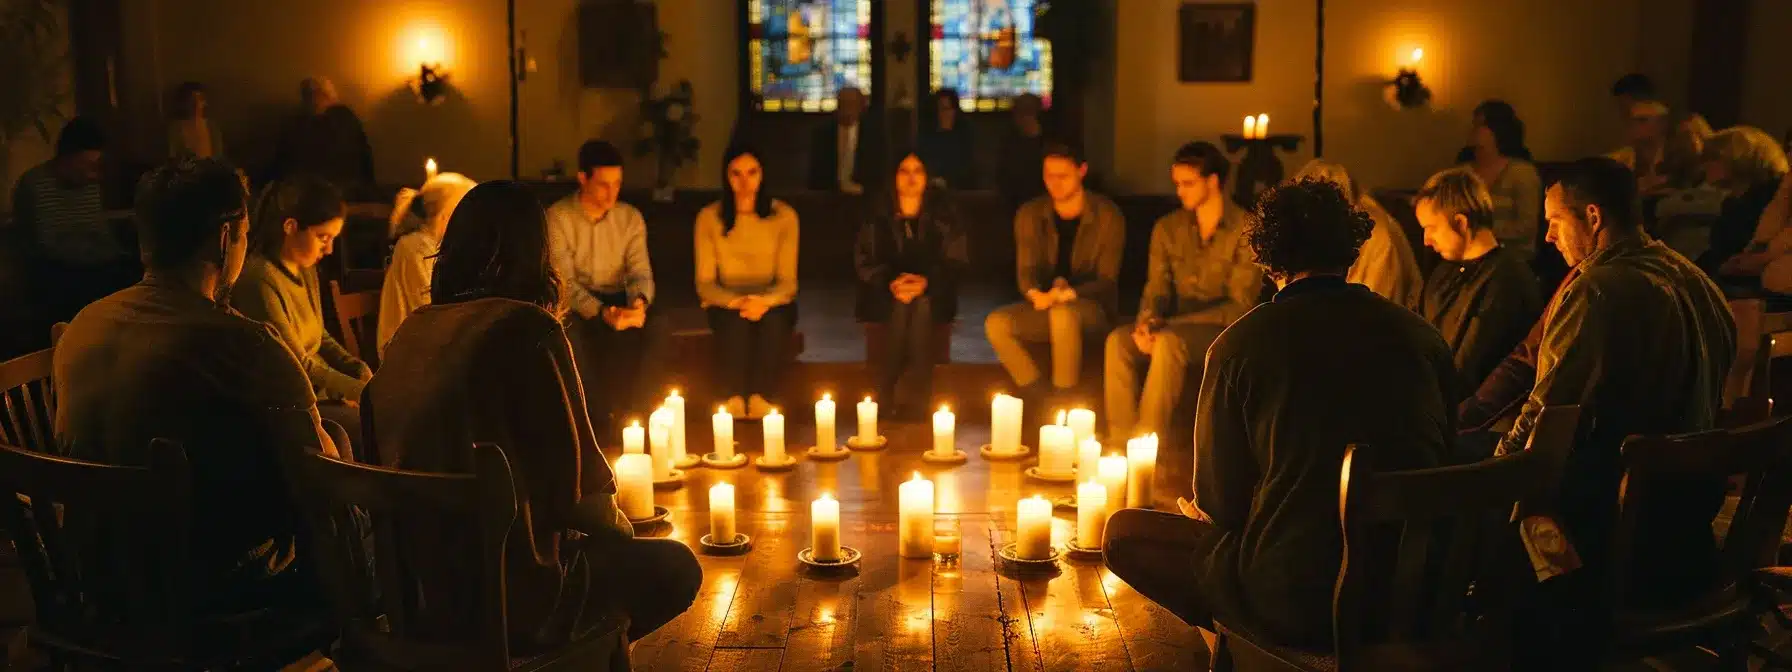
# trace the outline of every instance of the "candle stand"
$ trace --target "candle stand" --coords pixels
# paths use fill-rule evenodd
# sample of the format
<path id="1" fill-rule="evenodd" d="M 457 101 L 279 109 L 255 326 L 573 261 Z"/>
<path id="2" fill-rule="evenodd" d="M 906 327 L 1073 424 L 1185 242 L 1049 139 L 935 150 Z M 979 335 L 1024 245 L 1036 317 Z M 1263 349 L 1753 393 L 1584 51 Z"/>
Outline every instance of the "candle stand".
<path id="1" fill-rule="evenodd" d="M 704 455 L 701 460 L 704 465 L 713 468 L 730 469 L 744 467 L 748 461 L 747 455 L 737 452 L 733 453 L 726 459 L 722 458 L 719 453 L 712 452 Z"/>
<path id="2" fill-rule="evenodd" d="M 1074 540 L 1066 544 L 1066 556 L 1069 560 L 1076 561 L 1099 561 L 1104 559 L 1104 554 L 1102 548 L 1085 548 L 1077 545 Z"/>
<path id="3" fill-rule="evenodd" d="M 761 455 L 753 460 L 754 466 L 762 471 L 773 472 L 779 472 L 788 471 L 794 468 L 799 461 L 793 456 L 785 455 L 783 461 L 779 462 L 768 461 L 767 456 Z"/>
<path id="4" fill-rule="evenodd" d="M 653 483 L 653 487 L 657 490 L 674 490 L 682 487 L 686 481 L 687 475 L 685 471 L 678 469 L 671 469 L 668 476 L 664 479 L 656 479 Z"/>
<path id="5" fill-rule="evenodd" d="M 1056 484 L 1071 483 L 1075 482 L 1077 473 L 1073 470 L 1065 473 L 1053 474 L 1042 472 L 1037 465 L 1024 470 L 1024 475 L 1031 479 L 1043 482 Z"/>
<path id="6" fill-rule="evenodd" d="M 978 450 L 985 459 L 1006 461 L 1023 459 L 1029 456 L 1032 450 L 1029 446 L 1024 445 L 1020 445 L 1016 451 L 1012 453 L 996 453 L 992 444 L 985 444 Z"/>
<path id="7" fill-rule="evenodd" d="M 848 448 L 853 450 L 870 451 L 882 450 L 886 447 L 888 442 L 887 437 L 880 435 L 875 438 L 872 442 L 867 443 L 862 440 L 857 434 L 848 438 L 845 442 Z"/>
<path id="8" fill-rule="evenodd" d="M 752 547 L 752 540 L 750 536 L 744 533 L 737 533 L 731 543 L 716 543 L 708 533 L 699 540 L 700 547 L 705 554 L 719 556 L 734 556 L 749 553 Z"/>
<path id="9" fill-rule="evenodd" d="M 797 553 L 797 560 L 810 570 L 827 573 L 856 571 L 861 557 L 861 552 L 852 547 L 841 545 L 840 550 L 840 558 L 834 561 L 816 560 L 813 555 L 813 548 L 805 548 Z"/>
<path id="10" fill-rule="evenodd" d="M 1233 199 L 1236 204 L 1247 207 L 1254 202 L 1259 191 L 1279 183 L 1285 178 L 1285 170 L 1281 160 L 1275 153 L 1278 149 L 1285 152 L 1295 152 L 1304 137 L 1299 135 L 1273 135 L 1257 138 L 1249 138 L 1235 134 L 1222 135 L 1227 153 L 1235 154 L 1242 150 L 1244 154 L 1237 166 Z"/>
<path id="11" fill-rule="evenodd" d="M 655 505 L 653 508 L 653 514 L 644 518 L 627 518 L 631 525 L 649 525 L 665 521 L 669 515 L 669 510 L 663 506 Z"/>
<path id="12" fill-rule="evenodd" d="M 922 461 L 930 464 L 943 465 L 957 465 L 966 463 L 968 459 L 968 454 L 964 451 L 955 449 L 950 455 L 941 455 L 931 450 L 924 452 L 921 456 Z"/>
<path id="13" fill-rule="evenodd" d="M 811 446 L 804 453 L 813 460 L 830 461 L 837 461 L 846 459 L 851 456 L 851 451 L 837 447 L 833 450 L 829 451 L 825 451 L 819 450 L 819 446 Z"/>
<path id="14" fill-rule="evenodd" d="M 1050 553 L 1048 557 L 1041 559 L 1026 559 L 1019 556 L 1017 543 L 1009 543 L 1002 546 L 998 552 L 998 557 L 1003 568 L 1013 573 L 1033 575 L 1056 573 L 1059 568 L 1057 563 L 1061 555 L 1056 547 L 1049 547 Z"/>

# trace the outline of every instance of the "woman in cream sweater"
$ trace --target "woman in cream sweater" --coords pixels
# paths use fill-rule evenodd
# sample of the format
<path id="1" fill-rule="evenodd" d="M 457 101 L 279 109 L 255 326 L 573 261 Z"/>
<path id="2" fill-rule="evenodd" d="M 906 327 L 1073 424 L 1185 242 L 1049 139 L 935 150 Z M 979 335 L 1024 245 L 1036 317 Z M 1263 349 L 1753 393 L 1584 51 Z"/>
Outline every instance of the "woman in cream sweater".
<path id="1" fill-rule="evenodd" d="M 396 244 L 383 281 L 378 319 L 377 349 L 383 359 L 386 346 L 405 318 L 417 309 L 430 303 L 429 285 L 437 248 L 455 207 L 464 195 L 477 184 L 459 173 L 442 173 L 426 182 L 419 190 L 404 189 L 398 194 L 390 221 Z"/>
<path id="2" fill-rule="evenodd" d="M 799 222 L 794 209 L 762 192 L 763 168 L 755 150 L 735 145 L 724 154 L 723 199 L 702 209 L 694 222 L 695 286 L 714 336 L 716 350 L 714 358 L 715 378 L 726 408 L 733 416 L 757 419 L 767 415 L 779 393 L 785 350 L 798 315 L 796 305 Z"/>

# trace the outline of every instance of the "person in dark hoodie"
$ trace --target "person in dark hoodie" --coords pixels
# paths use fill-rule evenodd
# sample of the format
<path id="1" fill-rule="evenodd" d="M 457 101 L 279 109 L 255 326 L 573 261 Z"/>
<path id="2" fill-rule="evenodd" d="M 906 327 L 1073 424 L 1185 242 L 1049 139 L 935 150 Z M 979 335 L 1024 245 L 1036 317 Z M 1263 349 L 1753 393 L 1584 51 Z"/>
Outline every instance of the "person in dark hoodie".
<path id="1" fill-rule="evenodd" d="M 935 325 L 954 321 L 957 313 L 957 278 L 969 262 L 965 232 L 959 217 L 938 188 L 930 186 L 928 167 L 918 153 L 908 152 L 897 162 L 888 199 L 869 215 L 858 236 L 853 259 L 860 282 L 856 314 L 861 321 L 885 324 L 883 351 L 876 356 L 878 364 L 877 393 L 893 405 L 893 418 L 915 420 L 922 418 L 931 396 Z"/>
<path id="2" fill-rule="evenodd" d="M 1520 341 L 1538 317 L 1541 304 L 1535 276 L 1520 255 L 1500 245 L 1494 234 L 1494 202 L 1480 178 L 1469 170 L 1458 168 L 1441 172 L 1428 179 L 1414 199 L 1416 215 L 1422 229 L 1425 244 L 1437 252 L 1443 260 L 1431 272 L 1412 309 L 1437 328 L 1449 345 L 1466 391 L 1479 385 Z"/>

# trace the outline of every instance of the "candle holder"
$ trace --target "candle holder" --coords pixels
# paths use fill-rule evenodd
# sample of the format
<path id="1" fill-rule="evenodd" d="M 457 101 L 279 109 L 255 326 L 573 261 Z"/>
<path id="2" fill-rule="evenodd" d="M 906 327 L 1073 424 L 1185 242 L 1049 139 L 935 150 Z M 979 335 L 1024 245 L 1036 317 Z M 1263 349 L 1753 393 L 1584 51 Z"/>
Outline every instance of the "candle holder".
<path id="1" fill-rule="evenodd" d="M 955 449 L 951 454 L 942 456 L 932 450 L 925 451 L 921 457 L 922 461 L 930 464 L 949 465 L 956 465 L 965 463 L 968 459 L 968 455 L 964 451 Z"/>
<path id="2" fill-rule="evenodd" d="M 653 508 L 653 514 L 644 518 L 627 518 L 632 525 L 649 525 L 665 521 L 669 515 L 669 510 L 663 506 L 655 505 Z"/>
<path id="3" fill-rule="evenodd" d="M 1059 497 L 1052 499 L 1052 503 L 1055 514 L 1067 509 L 1074 516 L 1078 508 L 1079 504 L 1078 496 L 1073 494 Z"/>
<path id="4" fill-rule="evenodd" d="M 835 572 L 856 570 L 861 556 L 861 552 L 852 547 L 842 545 L 840 559 L 833 561 L 818 560 L 814 558 L 812 547 L 804 549 L 798 552 L 797 557 L 798 561 L 809 569 L 820 572 Z"/>
<path id="5" fill-rule="evenodd" d="M 798 461 L 794 456 L 785 455 L 783 461 L 779 462 L 768 461 L 767 456 L 761 455 L 753 460 L 754 466 L 762 471 L 775 472 L 779 472 L 788 471 L 794 468 Z"/>
<path id="6" fill-rule="evenodd" d="M 820 451 L 818 446 L 811 446 L 804 453 L 813 460 L 830 461 L 837 461 L 846 459 L 851 456 L 851 451 L 837 447 L 829 451 Z"/>
<path id="7" fill-rule="evenodd" d="M 752 547 L 752 540 L 750 536 L 744 533 L 736 533 L 735 537 L 730 543 L 717 543 L 713 540 L 713 536 L 709 534 L 702 536 L 699 541 L 702 550 L 706 555 L 727 556 L 734 556 L 749 553 Z"/>
<path id="8" fill-rule="evenodd" d="M 656 479 L 653 484 L 655 490 L 668 490 L 682 488 L 688 476 L 685 471 L 678 469 L 670 469 L 668 476 L 664 479 Z"/>
<path id="9" fill-rule="evenodd" d="M 737 452 L 725 459 L 718 454 L 712 452 L 702 456 L 701 461 L 704 465 L 712 468 L 731 469 L 743 467 L 747 464 L 748 459 L 746 455 Z"/>
<path id="10" fill-rule="evenodd" d="M 1295 152 L 1304 136 L 1296 135 L 1270 135 L 1266 137 L 1246 137 L 1234 134 L 1222 135 L 1227 153 L 1245 152 L 1237 164 L 1233 201 L 1239 204 L 1249 204 L 1254 202 L 1259 189 L 1276 185 L 1284 179 L 1285 169 L 1275 150 Z"/>
<path id="11" fill-rule="evenodd" d="M 985 444 L 980 447 L 979 452 L 986 459 L 1002 461 L 1017 460 L 1028 457 L 1031 453 L 1031 447 L 1024 445 L 1020 445 L 1014 453 L 999 453 L 995 452 L 992 444 Z"/>
<path id="12" fill-rule="evenodd" d="M 1099 561 L 1104 559 L 1104 551 L 1100 548 L 1086 548 L 1078 545 L 1073 541 L 1066 544 L 1066 554 L 1067 558 L 1073 561 Z"/>
<path id="13" fill-rule="evenodd" d="M 702 456 L 687 453 L 682 458 L 672 461 L 672 467 L 679 469 L 689 469 L 699 466 L 702 462 Z"/>
<path id="14" fill-rule="evenodd" d="M 867 443 L 862 441 L 859 436 L 855 435 L 848 438 L 845 442 L 848 448 L 853 450 L 872 451 L 881 450 L 885 448 L 888 442 L 887 437 L 880 435 L 871 442 Z"/>
<path id="15" fill-rule="evenodd" d="M 1023 474 L 1027 477 L 1031 479 L 1048 483 L 1060 484 L 1065 483 L 1073 483 L 1076 479 L 1076 473 L 1074 470 L 1067 472 L 1054 474 L 1041 471 L 1037 465 L 1024 470 Z"/>
<path id="16" fill-rule="evenodd" d="M 1023 559 L 1018 554 L 1018 544 L 1012 542 L 1002 546 L 998 551 L 998 558 L 1006 569 L 1018 573 L 1030 574 L 1051 573 L 1058 571 L 1058 560 L 1062 557 L 1056 546 L 1050 547 L 1049 557 L 1042 559 Z"/>

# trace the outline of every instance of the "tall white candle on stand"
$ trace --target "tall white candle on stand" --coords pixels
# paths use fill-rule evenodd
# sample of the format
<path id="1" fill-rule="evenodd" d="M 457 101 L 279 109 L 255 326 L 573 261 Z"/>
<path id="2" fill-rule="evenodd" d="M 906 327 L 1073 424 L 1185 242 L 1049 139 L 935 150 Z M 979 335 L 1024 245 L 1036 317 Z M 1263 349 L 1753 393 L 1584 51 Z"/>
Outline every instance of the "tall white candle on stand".
<path id="1" fill-rule="evenodd" d="M 1077 545 L 1086 549 L 1101 549 L 1107 514 L 1107 495 L 1106 488 L 1094 479 L 1077 485 Z"/>
<path id="2" fill-rule="evenodd" d="M 1069 473 L 1072 469 L 1073 442 L 1074 434 L 1070 427 L 1060 424 L 1042 426 L 1040 430 L 1040 443 L 1038 471 L 1043 475 L 1054 476 Z M 1059 419 L 1064 420 L 1062 412 Z"/>
<path id="3" fill-rule="evenodd" d="M 670 429 L 668 425 L 658 421 L 661 417 L 662 409 L 651 416 L 648 431 L 654 481 L 661 481 L 668 480 L 671 476 L 671 450 Z"/>
<path id="4" fill-rule="evenodd" d="M 1023 560 L 1044 560 L 1051 556 L 1051 521 L 1052 503 L 1041 496 L 1036 495 L 1019 501 L 1017 508 L 1017 522 L 1016 555 Z"/>
<path id="5" fill-rule="evenodd" d="M 910 558 L 927 558 L 933 555 L 935 492 L 932 481 L 923 480 L 917 471 L 911 480 L 899 485 L 899 531 L 898 546 L 900 556 Z"/>
<path id="6" fill-rule="evenodd" d="M 718 544 L 730 544 L 736 538 L 735 509 L 735 487 L 728 483 L 718 483 L 709 490 L 711 541 Z"/>
<path id="7" fill-rule="evenodd" d="M 672 449 L 672 458 L 675 462 L 684 460 L 687 454 L 686 431 L 686 405 L 685 400 L 679 393 L 677 389 L 673 389 L 665 400 L 663 407 L 670 411 L 670 421 Z"/>
<path id="8" fill-rule="evenodd" d="M 1150 508 L 1153 495 L 1153 485 L 1158 447 L 1158 438 L 1156 434 L 1129 440 L 1127 448 L 1128 478 L 1126 506 L 1134 508 Z"/>
<path id="9" fill-rule="evenodd" d="M 1110 514 L 1124 507 L 1126 501 L 1128 464 L 1127 458 L 1119 455 L 1112 455 L 1099 458 L 1098 465 L 1097 480 L 1105 487 L 1108 505 L 1107 509 Z"/>
<path id="10" fill-rule="evenodd" d="M 1270 117 L 1266 114 L 1258 114 L 1256 120 L 1256 137 L 1260 139 L 1268 137 L 1268 132 Z"/>
<path id="11" fill-rule="evenodd" d="M 1068 425 L 1074 433 L 1074 445 L 1080 447 L 1086 441 L 1093 438 L 1095 434 L 1096 414 L 1092 410 L 1085 408 L 1077 408 L 1068 411 Z M 1080 468 L 1082 463 L 1081 454 L 1073 455 L 1073 467 Z"/>
<path id="12" fill-rule="evenodd" d="M 836 427 L 837 405 L 827 393 L 815 403 L 816 450 L 823 452 L 833 452 L 836 448 L 837 431 Z"/>
<path id="13" fill-rule="evenodd" d="M 627 517 L 634 519 L 648 518 L 653 515 L 653 469 L 652 458 L 644 454 L 635 453 L 621 455 L 615 463 L 615 469 L 617 481 L 617 498 L 618 506 Z"/>
<path id="14" fill-rule="evenodd" d="M 879 435 L 877 426 L 878 412 L 878 404 L 869 397 L 867 397 L 857 404 L 857 413 L 859 426 L 858 431 L 858 438 L 861 445 L 869 446 L 875 444 Z"/>
<path id="15" fill-rule="evenodd" d="M 714 452 L 718 459 L 729 460 L 734 456 L 733 417 L 722 407 L 718 407 L 717 411 L 712 417 L 712 425 L 714 437 Z"/>
<path id="16" fill-rule="evenodd" d="M 933 416 L 933 453 L 940 457 L 950 457 L 956 452 L 955 441 L 955 416 L 946 406 L 942 406 Z"/>
<path id="17" fill-rule="evenodd" d="M 1078 444 L 1078 472 L 1087 480 L 1093 480 L 1097 477 L 1102 449 L 1100 441 L 1094 438 L 1081 439 Z"/>
<path id="18" fill-rule="evenodd" d="M 636 420 L 622 430 L 623 450 L 624 454 L 639 454 L 645 452 L 645 430 Z"/>
<path id="19" fill-rule="evenodd" d="M 1019 451 L 1021 436 L 1023 403 L 1021 399 L 1004 394 L 997 394 L 994 398 L 991 411 L 992 451 L 997 454 L 1012 454 Z"/>
<path id="20" fill-rule="evenodd" d="M 781 463 L 787 460 L 785 449 L 785 427 L 784 418 L 775 407 L 762 420 L 764 436 L 764 459 L 770 463 Z"/>
<path id="21" fill-rule="evenodd" d="M 1251 115 L 1244 116 L 1243 125 L 1242 136 L 1247 139 L 1256 138 L 1256 118 Z"/>
<path id="22" fill-rule="evenodd" d="M 824 492 L 820 497 L 812 502 L 811 514 L 812 539 L 811 544 L 813 560 L 826 562 L 839 561 L 841 554 L 841 547 L 839 523 L 839 502 Z"/>

